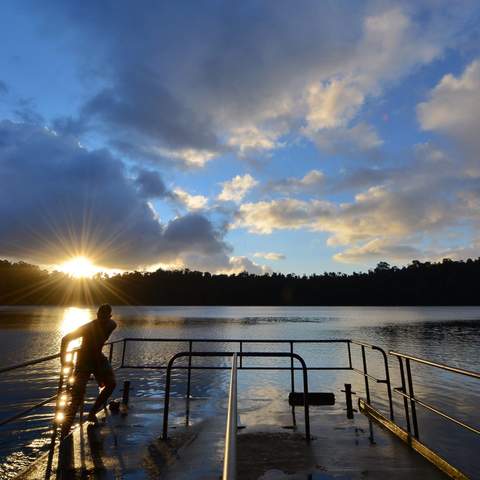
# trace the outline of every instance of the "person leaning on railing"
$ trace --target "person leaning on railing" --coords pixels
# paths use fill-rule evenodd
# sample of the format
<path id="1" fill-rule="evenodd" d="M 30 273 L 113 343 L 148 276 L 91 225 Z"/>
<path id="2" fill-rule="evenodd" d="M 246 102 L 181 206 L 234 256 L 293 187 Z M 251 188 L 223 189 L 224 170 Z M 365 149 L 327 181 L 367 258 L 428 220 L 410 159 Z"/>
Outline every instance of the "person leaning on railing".
<path id="1" fill-rule="evenodd" d="M 111 305 L 105 304 L 99 307 L 96 319 L 80 327 L 62 338 L 61 345 L 61 357 L 63 362 L 69 342 L 82 337 L 82 343 L 77 355 L 77 359 L 73 376 L 73 384 L 71 388 L 71 402 L 65 412 L 65 417 L 62 425 L 61 434 L 62 438 L 68 435 L 78 409 L 84 398 L 87 383 L 92 373 L 99 385 L 99 394 L 88 415 L 87 421 L 94 423 L 98 422 L 96 415 L 113 391 L 116 385 L 114 373 L 109 361 L 102 353 L 103 346 L 117 325 L 111 318 L 112 314 Z"/>

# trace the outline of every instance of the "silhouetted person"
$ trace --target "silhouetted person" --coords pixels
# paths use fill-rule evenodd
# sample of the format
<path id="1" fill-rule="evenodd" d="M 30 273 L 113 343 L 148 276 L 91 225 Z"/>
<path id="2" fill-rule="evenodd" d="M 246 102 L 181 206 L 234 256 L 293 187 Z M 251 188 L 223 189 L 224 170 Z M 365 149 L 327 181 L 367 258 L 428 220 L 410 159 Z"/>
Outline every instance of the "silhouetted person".
<path id="1" fill-rule="evenodd" d="M 86 386 L 91 374 L 93 374 L 99 386 L 99 394 L 87 417 L 87 421 L 97 423 L 96 414 L 106 402 L 116 386 L 115 376 L 109 361 L 102 353 L 103 346 L 117 325 L 111 318 L 112 314 L 111 305 L 105 304 L 99 307 L 96 319 L 80 327 L 76 330 L 64 336 L 61 343 L 61 357 L 63 361 L 69 343 L 78 338 L 82 338 L 82 343 L 77 355 L 77 359 L 73 375 L 74 382 L 71 388 L 71 403 L 66 409 L 64 421 L 62 427 L 62 438 L 68 434 L 72 425 L 77 411 L 84 398 Z"/>

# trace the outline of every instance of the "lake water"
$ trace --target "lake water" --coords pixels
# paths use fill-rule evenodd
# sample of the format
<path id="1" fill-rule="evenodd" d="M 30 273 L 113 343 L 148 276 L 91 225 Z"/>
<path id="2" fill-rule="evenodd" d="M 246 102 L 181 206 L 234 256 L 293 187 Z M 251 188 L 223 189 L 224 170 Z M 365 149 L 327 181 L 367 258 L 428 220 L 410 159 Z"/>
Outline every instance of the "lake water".
<path id="1" fill-rule="evenodd" d="M 480 371 L 480 307 L 165 307 L 114 307 L 114 317 L 119 325 L 111 339 L 127 337 L 169 338 L 264 339 L 353 339 L 474 371 Z M 28 307 L 0 307 L 0 368 L 58 352 L 61 336 L 93 318 L 96 313 L 92 308 Z M 434 369 L 414 366 L 415 387 L 417 396 L 478 428 L 480 424 L 479 413 L 480 382 Z M 0 428 L 0 478 L 9 478 L 22 469 L 45 449 L 51 424 L 52 408 L 48 406 L 31 413 L 26 419 Z M 54 394 L 58 375 L 58 359 L 22 370 L 0 375 L 0 420 Z M 480 441 L 472 434 L 418 409 L 421 439 L 475 478 L 479 478 L 480 462 L 472 453 L 480 447 Z M 278 395 L 287 396 L 290 389 L 290 372 L 241 371 L 239 379 L 240 400 Z M 311 372 L 309 379 L 311 390 L 334 391 L 339 399 L 336 409 L 344 408 L 343 395 L 340 391 L 344 383 L 352 383 L 354 391 L 364 396 L 363 378 L 351 372 L 332 371 L 328 372 Z M 165 347 L 155 343 L 128 345 L 125 363 L 163 365 L 174 352 L 189 348 L 186 342 L 177 342 Z M 296 351 L 303 356 L 309 366 L 348 366 L 347 350 L 343 344 L 299 345 Z M 192 377 L 192 397 L 225 397 L 229 372 L 195 370 Z M 164 373 L 158 370 L 119 370 L 119 380 L 130 378 L 133 384 L 133 395 L 162 396 Z M 379 354 L 368 350 L 369 372 L 378 377 L 384 376 L 382 358 Z M 373 403 L 385 412 L 388 405 L 384 386 L 372 384 Z M 173 395 L 182 396 L 185 391 L 185 371 L 176 371 L 173 385 Z M 289 366 L 289 360 L 260 359 L 244 359 L 250 365 L 268 365 Z M 245 350 L 285 351 L 288 346 L 254 345 L 245 346 Z M 398 362 L 392 357 L 388 357 L 393 385 L 399 386 Z M 403 424 L 403 403 L 395 398 L 395 411 L 399 423 Z M 353 348 L 353 365 L 361 369 L 360 348 Z M 238 349 L 238 345 L 224 342 L 208 349 Z M 120 349 L 114 351 L 114 364 L 118 366 Z M 194 360 L 202 364 L 229 360 Z M 301 387 L 299 374 L 296 389 Z"/>

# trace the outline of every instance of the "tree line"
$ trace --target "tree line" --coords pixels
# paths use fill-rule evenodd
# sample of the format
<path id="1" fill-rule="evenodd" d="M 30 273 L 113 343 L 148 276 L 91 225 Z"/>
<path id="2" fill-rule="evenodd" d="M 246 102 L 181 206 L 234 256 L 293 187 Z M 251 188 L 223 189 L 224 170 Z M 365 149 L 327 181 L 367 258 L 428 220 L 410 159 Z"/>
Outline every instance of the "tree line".
<path id="1" fill-rule="evenodd" d="M 351 305 L 480 305 L 478 281 L 480 277 L 480 258 L 461 261 L 446 259 L 440 262 L 422 262 L 415 260 L 405 267 L 396 267 L 382 261 L 372 270 L 350 274 L 331 272 L 321 274 L 301 275 L 276 273 L 260 275 L 244 272 L 236 274 L 216 274 L 187 270 L 159 270 L 152 272 L 127 272 L 111 276 L 99 274 L 92 278 L 77 279 L 56 271 L 50 272 L 29 263 L 0 260 L 0 304 L 47 305 L 96 304 L 105 303 L 131 305 Z"/>

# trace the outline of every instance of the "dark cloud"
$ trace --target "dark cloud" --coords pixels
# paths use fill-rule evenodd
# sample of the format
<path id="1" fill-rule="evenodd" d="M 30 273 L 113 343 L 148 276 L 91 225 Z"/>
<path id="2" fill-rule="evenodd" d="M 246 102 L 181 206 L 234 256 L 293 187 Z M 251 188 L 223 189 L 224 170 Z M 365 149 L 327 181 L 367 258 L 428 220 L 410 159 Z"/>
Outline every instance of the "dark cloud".
<path id="1" fill-rule="evenodd" d="M 207 265 L 209 256 L 215 257 L 215 263 L 222 261 L 224 266 L 230 265 L 227 253 L 231 250 L 208 219 L 196 213 L 177 218 L 166 224 L 161 224 L 152 208 L 138 191 L 138 185 L 160 194 L 162 186 L 161 179 L 153 180 L 152 172 L 142 174 L 134 181 L 125 176 L 124 165 L 105 149 L 92 151 L 81 148 L 75 140 L 38 126 L 2 121 L 0 125 L 0 177 L 2 181 L 0 192 L 0 255 L 23 258 L 45 263 L 56 263 L 71 255 L 85 254 L 92 257 L 100 265 L 121 268 L 128 268 L 161 262 L 166 263 L 201 256 Z"/>
<path id="2" fill-rule="evenodd" d="M 169 192 L 160 174 L 156 171 L 142 169 L 138 173 L 135 181 L 138 187 L 140 195 L 146 198 L 161 198 L 169 195 Z"/>
<path id="3" fill-rule="evenodd" d="M 224 143 L 225 132 L 242 124 L 254 122 L 267 111 L 276 109 L 282 97 L 303 88 L 306 82 L 317 77 L 320 70 L 324 76 L 335 71 L 340 56 L 344 61 L 353 55 L 351 44 L 361 34 L 363 6 L 353 6 L 346 1 L 319 5 L 316 1 L 304 1 L 300 10 L 291 2 L 262 3 L 251 1 L 236 3 L 200 2 L 143 2 L 141 7 L 125 1 L 81 2 L 53 0 L 42 6 L 42 13 L 48 20 L 47 29 L 55 23 L 55 37 L 62 25 L 68 25 L 68 37 L 77 32 L 78 49 L 76 55 L 87 67 L 82 68 L 102 86 L 92 94 L 80 113 L 81 124 L 89 123 L 106 130 L 113 145 L 134 156 L 163 159 L 169 152 L 157 151 L 158 147 L 175 150 L 190 149 L 216 153 L 228 150 Z M 342 35 L 338 35 L 338 24 L 343 26 Z M 352 15 L 352 8 L 360 16 Z"/>

